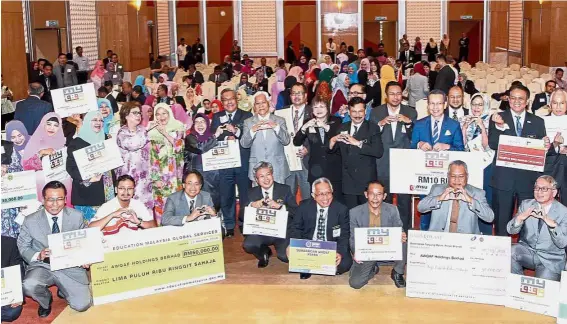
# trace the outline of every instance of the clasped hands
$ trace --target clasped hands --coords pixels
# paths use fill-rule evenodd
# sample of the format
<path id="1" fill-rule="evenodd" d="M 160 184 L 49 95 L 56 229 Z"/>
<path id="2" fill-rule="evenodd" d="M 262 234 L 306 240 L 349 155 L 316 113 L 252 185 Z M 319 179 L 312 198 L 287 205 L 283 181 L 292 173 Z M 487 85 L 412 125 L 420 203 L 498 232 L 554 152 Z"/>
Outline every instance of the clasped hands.
<path id="1" fill-rule="evenodd" d="M 190 222 L 193 221 L 202 216 L 209 215 L 212 217 L 216 217 L 216 212 L 214 208 L 210 206 L 200 206 L 202 207 L 195 208 L 191 214 L 187 216 L 186 221 L 186 222 Z"/>
<path id="2" fill-rule="evenodd" d="M 517 219 L 522 222 L 526 220 L 527 218 L 532 217 L 539 219 L 541 219 L 546 223 L 548 227 L 553 228 L 557 227 L 557 223 L 552 219 L 548 217 L 548 215 L 541 209 L 533 206 L 520 213 L 517 217 Z"/>
<path id="3" fill-rule="evenodd" d="M 112 214 L 112 218 L 119 218 L 123 220 L 124 221 L 129 222 L 133 224 L 138 226 L 141 225 L 142 221 L 138 218 L 136 213 L 132 210 L 127 208 L 120 208 Z"/>
<path id="4" fill-rule="evenodd" d="M 348 145 L 360 146 L 361 142 L 349 134 L 345 133 L 343 134 L 339 134 L 330 139 L 330 146 L 334 146 L 336 142 L 340 142 L 344 143 Z"/>
<path id="5" fill-rule="evenodd" d="M 251 129 L 253 132 L 257 132 L 261 130 L 273 129 L 279 125 L 275 122 L 270 120 L 268 121 L 260 121 L 251 128 Z"/>
<path id="6" fill-rule="evenodd" d="M 379 122 L 378 123 L 379 126 L 384 127 L 384 126 L 393 122 L 401 122 L 407 124 L 411 124 L 411 118 L 410 120 L 407 116 L 400 114 L 396 114 L 398 115 L 388 116 L 386 117 Z"/>
<path id="7" fill-rule="evenodd" d="M 330 125 L 322 121 L 317 120 L 317 119 L 314 118 L 310 120 L 301 127 L 301 131 L 304 133 L 306 132 L 308 128 L 313 127 L 317 128 L 321 128 L 325 129 L 325 132 L 328 132 L 330 128 Z"/>
<path id="8" fill-rule="evenodd" d="M 283 205 L 273 200 L 268 198 L 269 199 L 262 199 L 252 202 L 250 205 L 255 208 L 261 208 L 280 209 L 282 206 Z"/>
<path id="9" fill-rule="evenodd" d="M 461 200 L 465 202 L 470 204 L 473 200 L 471 196 L 465 190 L 461 188 L 457 188 L 447 187 L 444 191 L 438 198 L 439 201 L 457 200 Z"/>

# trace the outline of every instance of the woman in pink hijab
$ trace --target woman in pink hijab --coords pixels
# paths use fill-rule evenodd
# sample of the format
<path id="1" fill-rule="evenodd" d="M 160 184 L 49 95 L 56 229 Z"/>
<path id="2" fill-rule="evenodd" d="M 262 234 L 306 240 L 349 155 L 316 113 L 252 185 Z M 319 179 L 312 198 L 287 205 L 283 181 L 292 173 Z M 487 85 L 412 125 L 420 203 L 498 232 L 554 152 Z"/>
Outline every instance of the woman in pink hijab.
<path id="1" fill-rule="evenodd" d="M 174 92 L 176 92 L 178 86 L 177 85 L 175 82 L 169 81 L 167 74 L 163 73 L 161 74 L 160 74 L 158 78 L 158 82 L 157 86 L 158 86 L 162 84 L 166 85 L 168 90 L 168 96 L 171 97 L 172 97 Z"/>
<path id="2" fill-rule="evenodd" d="M 292 68 L 291 68 L 288 74 L 288 76 L 292 76 L 296 78 L 297 80 L 297 82 L 303 83 L 304 79 L 304 73 L 301 67 L 297 66 L 296 66 Z"/>
<path id="3" fill-rule="evenodd" d="M 65 148 L 66 139 L 65 139 L 62 128 L 62 120 L 58 114 L 52 112 L 45 115 L 42 119 L 39 126 L 31 137 L 24 151 L 22 158 L 22 163 L 24 170 L 43 171 L 42 162 L 42 158 L 46 158 L 55 157 L 58 150 Z M 45 184 L 45 177 L 43 172 L 36 172 L 36 182 L 38 199 L 41 203 L 43 199 L 41 192 Z M 70 193 L 72 181 L 68 174 L 63 183 L 66 187 Z M 67 205 L 71 206 L 70 202 L 71 194 L 67 195 Z M 61 162 L 66 164 L 66 158 L 62 157 Z M 67 150 L 63 150 L 64 155 Z"/>
<path id="4" fill-rule="evenodd" d="M 171 107 L 173 114 L 174 118 L 185 125 L 185 129 L 186 131 L 190 130 L 193 123 L 192 119 L 189 117 L 183 108 L 180 104 L 175 104 Z"/>
<path id="5" fill-rule="evenodd" d="M 285 89 L 285 87 L 284 83 L 287 73 L 284 69 L 280 69 L 275 72 L 277 82 L 272 85 L 271 92 L 271 100 L 274 106 L 277 104 L 277 100 L 279 93 Z"/>
<path id="6" fill-rule="evenodd" d="M 106 71 L 104 68 L 103 62 L 101 60 L 97 60 L 95 64 L 95 66 L 91 74 L 90 80 L 94 83 L 95 87 L 95 91 L 103 85 L 104 77 Z"/>

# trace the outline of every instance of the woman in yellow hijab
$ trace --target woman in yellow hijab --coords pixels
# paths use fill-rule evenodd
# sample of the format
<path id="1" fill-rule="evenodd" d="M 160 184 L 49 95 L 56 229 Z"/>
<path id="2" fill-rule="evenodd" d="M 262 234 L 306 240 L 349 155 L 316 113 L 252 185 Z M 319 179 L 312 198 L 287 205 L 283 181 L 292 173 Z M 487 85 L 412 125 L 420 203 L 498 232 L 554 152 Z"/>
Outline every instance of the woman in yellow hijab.
<path id="1" fill-rule="evenodd" d="M 385 89 L 388 82 L 392 81 L 396 81 L 394 68 L 392 66 L 385 64 L 387 65 L 383 65 L 380 71 L 380 75 L 381 97 L 381 104 L 385 104 L 386 102 L 386 98 Z"/>

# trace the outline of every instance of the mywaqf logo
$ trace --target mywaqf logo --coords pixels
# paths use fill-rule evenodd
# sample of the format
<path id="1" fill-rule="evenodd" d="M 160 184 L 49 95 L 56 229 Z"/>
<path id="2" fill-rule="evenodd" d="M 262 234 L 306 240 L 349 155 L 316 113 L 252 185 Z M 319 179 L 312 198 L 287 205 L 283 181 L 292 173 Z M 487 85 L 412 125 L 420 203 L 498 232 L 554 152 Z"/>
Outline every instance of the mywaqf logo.
<path id="1" fill-rule="evenodd" d="M 533 296 L 544 297 L 545 289 L 545 280 L 532 277 L 528 277 L 522 276 L 521 278 L 520 291 L 521 293 Z"/>
<path id="2" fill-rule="evenodd" d="M 64 162 L 63 159 L 63 155 L 62 151 L 57 151 L 52 155 L 48 155 L 49 157 L 49 162 L 52 169 L 62 166 Z"/>
<path id="3" fill-rule="evenodd" d="M 226 141 L 219 141 L 216 147 L 212 149 L 212 155 L 215 156 L 223 155 L 227 155 L 230 153 L 229 150 L 228 142 Z"/>
<path id="4" fill-rule="evenodd" d="M 73 249 L 75 248 L 79 248 L 81 245 L 81 239 L 85 238 L 87 237 L 86 230 L 77 230 L 79 231 L 67 232 L 63 232 L 62 235 L 63 246 L 65 250 Z"/>
<path id="5" fill-rule="evenodd" d="M 85 95 L 83 90 L 83 86 L 78 85 L 78 86 L 71 87 L 67 88 L 64 88 L 63 91 L 64 100 L 66 103 L 83 99 Z"/>
<path id="6" fill-rule="evenodd" d="M 427 168 L 444 169 L 448 166 L 449 160 L 449 155 L 448 153 L 438 152 L 435 152 L 431 153 L 425 153 L 425 167 Z"/>
<path id="7" fill-rule="evenodd" d="M 260 208 L 256 210 L 256 221 L 258 222 L 262 222 L 271 224 L 275 224 L 276 220 L 276 212 L 275 210 Z"/>
<path id="8" fill-rule="evenodd" d="M 90 146 L 86 148 L 84 148 L 88 158 L 88 162 L 96 159 L 102 157 L 102 153 L 105 148 L 104 142 L 102 142 Z"/>
<path id="9" fill-rule="evenodd" d="M 379 228 L 375 229 L 368 229 L 367 232 L 367 244 L 376 245 L 389 245 L 389 229 L 384 229 Z"/>

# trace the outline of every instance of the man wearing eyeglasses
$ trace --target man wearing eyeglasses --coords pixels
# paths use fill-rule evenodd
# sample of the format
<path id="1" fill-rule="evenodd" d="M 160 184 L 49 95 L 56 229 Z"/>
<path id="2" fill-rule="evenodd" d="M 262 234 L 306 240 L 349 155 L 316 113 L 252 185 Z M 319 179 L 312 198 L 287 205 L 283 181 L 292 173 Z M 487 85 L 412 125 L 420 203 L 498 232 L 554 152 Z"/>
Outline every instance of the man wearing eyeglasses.
<path id="1" fill-rule="evenodd" d="M 546 129 L 543 119 L 526 111 L 530 90 L 520 84 L 511 86 L 509 99 L 510 109 L 503 112 L 492 115 L 489 125 L 488 138 L 489 147 L 494 150 L 498 150 L 500 135 L 506 135 L 510 136 L 544 140 L 545 150 L 549 149 L 551 145 L 549 139 L 546 135 Z M 510 168 L 496 165 L 496 156 L 495 154 L 491 185 L 493 189 L 492 205 L 496 215 L 495 226 L 496 235 L 507 236 L 506 226 L 512 217 L 516 200 L 518 204 L 524 200 L 533 198 L 532 185 L 541 174 L 540 172 Z"/>
<path id="2" fill-rule="evenodd" d="M 368 183 L 365 193 L 368 202 L 350 210 L 350 246 L 353 256 L 354 263 L 350 271 L 349 283 L 352 288 L 359 289 L 366 285 L 374 276 L 379 270 L 378 261 L 360 261 L 355 258 L 355 228 L 402 227 L 402 221 L 397 207 L 383 201 L 387 196 L 384 186 L 378 181 L 372 181 Z M 405 266 L 407 262 L 407 234 L 402 230 L 402 260 L 395 261 L 394 266 L 391 273 L 391 277 L 397 288 L 402 288 L 407 285 L 403 276 L 405 272 Z"/>
<path id="3" fill-rule="evenodd" d="M 362 99 L 366 102 L 366 89 L 365 85 L 355 83 L 350 85 L 348 95 L 348 100 L 357 97 Z M 370 120 L 371 114 L 373 110 L 373 98 L 370 102 L 366 103 L 366 107 L 365 120 Z M 344 116 L 340 116 L 340 113 L 338 112 L 334 115 L 342 118 L 342 123 L 346 123 L 351 121 L 348 109 Z"/>
<path id="4" fill-rule="evenodd" d="M 117 186 L 115 190 L 116 197 L 100 206 L 88 227 L 97 227 L 101 229 L 105 235 L 116 234 L 123 228 L 127 228 L 133 230 L 143 229 L 156 227 L 156 223 L 146 206 L 140 200 L 133 199 L 135 191 L 135 180 L 129 175 L 123 175 L 117 178 Z"/>
<path id="5" fill-rule="evenodd" d="M 534 199 L 527 199 L 522 202 L 516 215 L 507 225 L 507 230 L 510 235 L 521 234 L 518 243 L 512 245 L 511 254 L 511 273 L 523 275 L 524 268 L 535 270 L 535 277 L 559 281 L 566 262 L 567 232 L 567 207 L 561 204 L 554 198 L 557 194 L 557 182 L 553 177 L 545 175 L 537 178 L 533 189 Z"/>
<path id="6" fill-rule="evenodd" d="M 421 213 L 427 213 L 431 212 L 431 220 L 429 226 L 429 231 L 458 233 L 471 234 L 480 234 L 478 223 L 479 218 L 488 223 L 492 222 L 494 218 L 494 214 L 487 202 L 484 190 L 480 189 L 468 184 L 468 171 L 466 163 L 459 160 L 455 160 L 449 164 L 448 173 L 448 184 L 439 184 L 433 185 L 428 196 L 421 200 L 418 205 L 418 211 Z"/>
<path id="7" fill-rule="evenodd" d="M 312 109 L 310 105 L 307 105 L 307 87 L 302 83 L 295 83 L 291 89 L 291 105 L 275 111 L 274 114 L 285 119 L 287 129 L 290 133 L 290 138 L 293 138 L 301 129 L 304 123 L 310 119 L 312 114 Z M 301 163 L 296 163 L 300 169 L 290 170 L 290 175 L 286 178 L 285 182 L 291 189 L 293 195 L 295 196 L 299 187 L 302 200 L 309 198 L 308 168 L 307 167 L 309 159 L 308 148 L 309 144 L 306 138 L 302 145 L 296 146 L 290 142 L 286 148 L 288 151 L 294 151 L 295 155 L 288 156 L 290 165 L 293 165 L 291 159 L 297 160 L 300 159 Z M 291 145 L 293 149 L 289 148 Z"/>
<path id="8" fill-rule="evenodd" d="M 339 275 L 348 271 L 351 267 L 353 262 L 349 247 L 350 228 L 349 219 L 349 215 L 347 207 L 333 199 L 333 188 L 331 182 L 326 178 L 322 177 L 314 181 L 312 185 L 312 199 L 305 200 L 301 202 L 293 219 L 290 229 L 289 238 L 323 241 L 332 241 L 337 242 L 336 265 L 336 274 Z M 307 279 L 311 277 L 311 274 L 301 273 L 299 279 Z M 289 246 L 286 253 L 289 257 Z"/>
<path id="9" fill-rule="evenodd" d="M 51 181 L 45 185 L 42 191 L 44 202 L 44 209 L 38 211 L 25 217 L 17 243 L 21 255 L 28 265 L 23 282 L 24 295 L 30 297 L 39 303 L 38 313 L 39 317 L 47 317 L 51 312 L 51 307 L 53 300 L 49 287 L 55 285 L 59 288 L 58 296 L 65 299 L 73 310 L 81 312 L 86 311 L 91 305 L 91 296 L 86 269 L 89 265 L 52 271 L 50 267 L 50 250 L 48 244 L 48 235 L 82 229 L 86 227 L 84 222 L 83 215 L 80 211 L 71 208 L 65 207 L 65 202 L 67 190 L 60 181 Z"/>

